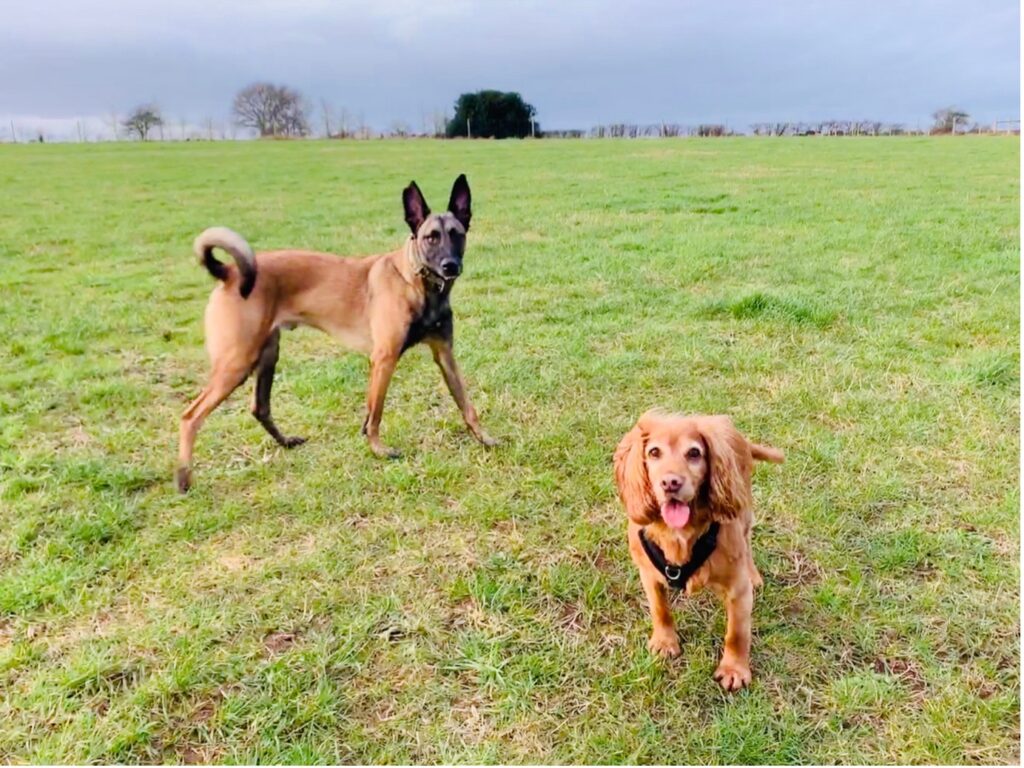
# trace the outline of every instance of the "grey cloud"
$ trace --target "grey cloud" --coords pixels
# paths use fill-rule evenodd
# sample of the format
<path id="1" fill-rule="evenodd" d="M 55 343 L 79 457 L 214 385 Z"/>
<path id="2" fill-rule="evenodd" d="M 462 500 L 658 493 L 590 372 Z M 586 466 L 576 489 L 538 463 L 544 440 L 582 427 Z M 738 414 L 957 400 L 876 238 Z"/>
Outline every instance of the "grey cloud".
<path id="1" fill-rule="evenodd" d="M 19 6 L 8 11 L 0 41 L 0 114 L 57 117 L 103 114 L 152 99 L 175 115 L 225 117 L 235 89 L 256 78 L 294 84 L 312 98 L 324 97 L 381 128 L 397 118 L 416 124 L 425 110 L 449 107 L 460 91 L 485 87 L 520 90 L 537 107 L 542 124 L 554 127 L 584 127 L 611 120 L 692 122 L 714 120 L 742 127 L 755 120 L 851 117 L 909 122 L 926 121 L 933 108 L 955 102 L 983 121 L 1019 116 L 1019 11 L 1016 2 L 837 2 L 729 0 L 722 2 L 497 2 L 381 0 L 373 3 L 265 0 L 247 3 L 182 1 L 144 8 L 118 0 L 93 0 L 87 10 L 71 0 L 55 0 L 44 7 Z"/>

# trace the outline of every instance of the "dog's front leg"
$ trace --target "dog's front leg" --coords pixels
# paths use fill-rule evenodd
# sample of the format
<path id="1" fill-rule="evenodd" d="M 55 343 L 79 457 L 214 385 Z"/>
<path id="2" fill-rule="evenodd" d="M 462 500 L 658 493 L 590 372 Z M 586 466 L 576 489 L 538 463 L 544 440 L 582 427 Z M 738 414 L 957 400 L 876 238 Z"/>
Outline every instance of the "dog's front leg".
<path id="1" fill-rule="evenodd" d="M 649 650 L 657 655 L 670 658 L 679 657 L 681 650 L 668 599 L 666 586 L 657 577 L 653 569 L 641 567 L 640 572 L 641 579 L 649 604 L 649 608 L 654 630 L 648 643 Z"/>
<path id="2" fill-rule="evenodd" d="M 488 435 L 479 422 L 478 415 L 467 394 L 465 385 L 454 357 L 452 344 L 450 340 L 429 340 L 434 359 L 441 371 L 446 384 L 462 415 L 467 426 L 476 439 L 485 446 L 496 446 L 498 441 Z"/>
<path id="3" fill-rule="evenodd" d="M 725 645 L 720 663 L 713 676 L 726 691 L 735 691 L 749 684 L 751 680 L 749 661 L 751 642 L 751 616 L 753 600 L 753 588 L 749 578 L 742 578 L 739 583 L 732 586 L 724 596 L 727 618 Z"/>
<path id="4" fill-rule="evenodd" d="M 367 403 L 367 412 L 363 429 L 374 455 L 385 458 L 397 458 L 400 454 L 382 443 L 379 436 L 379 428 L 388 387 L 399 358 L 399 352 L 393 349 L 375 350 L 371 356 L 371 372 Z"/>

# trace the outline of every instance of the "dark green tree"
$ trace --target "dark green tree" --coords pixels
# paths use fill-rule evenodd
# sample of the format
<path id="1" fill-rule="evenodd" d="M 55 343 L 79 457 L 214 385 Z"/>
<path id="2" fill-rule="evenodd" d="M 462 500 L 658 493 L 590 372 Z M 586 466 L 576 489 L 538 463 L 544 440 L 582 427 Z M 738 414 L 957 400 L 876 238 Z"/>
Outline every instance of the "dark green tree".
<path id="1" fill-rule="evenodd" d="M 457 100 L 455 106 L 455 114 L 448 124 L 446 133 L 448 137 L 495 138 L 523 138 L 531 135 L 535 129 L 538 135 L 540 131 L 539 125 L 532 122 L 536 112 L 533 106 L 525 102 L 519 93 L 484 90 L 474 93 L 464 93 Z"/>

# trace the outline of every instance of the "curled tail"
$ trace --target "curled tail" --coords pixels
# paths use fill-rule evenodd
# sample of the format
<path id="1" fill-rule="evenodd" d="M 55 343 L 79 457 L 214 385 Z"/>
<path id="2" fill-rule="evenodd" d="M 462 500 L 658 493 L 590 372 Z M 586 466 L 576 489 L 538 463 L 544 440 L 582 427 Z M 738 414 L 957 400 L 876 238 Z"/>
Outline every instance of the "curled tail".
<path id="1" fill-rule="evenodd" d="M 773 447 L 754 443 L 750 443 L 751 456 L 756 460 L 767 461 L 774 463 L 784 463 L 784 453 L 780 450 Z"/>
<path id="2" fill-rule="evenodd" d="M 215 278 L 226 282 L 230 275 L 228 267 L 213 256 L 213 248 L 218 247 L 230 254 L 236 263 L 241 279 L 239 290 L 242 297 L 247 298 L 253 289 L 257 274 L 256 263 L 253 251 L 245 239 L 237 233 L 227 227 L 212 227 L 203 231 L 194 241 L 193 248 L 201 263 Z"/>

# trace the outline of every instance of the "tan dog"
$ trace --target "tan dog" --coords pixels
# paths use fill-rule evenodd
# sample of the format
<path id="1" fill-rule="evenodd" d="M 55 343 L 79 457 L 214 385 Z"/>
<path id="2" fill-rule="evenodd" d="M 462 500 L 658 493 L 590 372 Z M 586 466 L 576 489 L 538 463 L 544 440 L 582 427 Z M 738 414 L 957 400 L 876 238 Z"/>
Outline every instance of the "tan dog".
<path id="1" fill-rule="evenodd" d="M 393 457 L 399 455 L 381 443 L 379 429 L 387 388 L 401 354 L 423 340 L 429 345 L 449 389 L 473 435 L 486 446 L 497 444 L 481 427 L 453 356 L 453 321 L 448 296 L 459 275 L 471 216 L 471 192 L 463 174 L 453 184 L 447 212 L 433 215 L 414 181 L 403 192 L 405 218 L 413 234 L 399 250 L 358 259 L 344 258 L 325 253 L 296 250 L 271 251 L 254 254 L 247 242 L 234 231 L 220 227 L 205 230 L 193 245 L 204 267 L 223 284 L 214 289 L 205 312 L 206 345 L 212 369 L 207 386 L 181 417 L 177 483 L 183 493 L 190 487 L 193 444 L 203 420 L 255 371 L 256 379 L 251 412 L 280 445 L 291 448 L 304 442 L 303 438 L 283 436 L 270 416 L 270 395 L 279 349 L 280 329 L 306 324 L 329 333 L 347 347 L 370 356 L 370 379 L 363 431 L 375 455 Z M 214 246 L 231 255 L 236 265 L 224 264 L 213 257 Z"/>
<path id="2" fill-rule="evenodd" d="M 689 596 L 707 585 L 725 601 L 727 625 L 723 655 L 714 676 L 727 691 L 737 690 L 750 683 L 751 614 L 754 588 L 763 585 L 751 553 L 752 501 L 751 478 L 754 459 L 780 463 L 785 459 L 778 449 L 750 443 L 725 416 L 683 416 L 648 410 L 620 443 L 614 457 L 616 482 L 629 519 L 628 538 L 631 557 L 638 568 L 649 604 L 654 629 L 648 645 L 652 652 L 669 657 L 679 656 L 680 648 L 666 593 L 668 587 L 684 589 Z"/>

